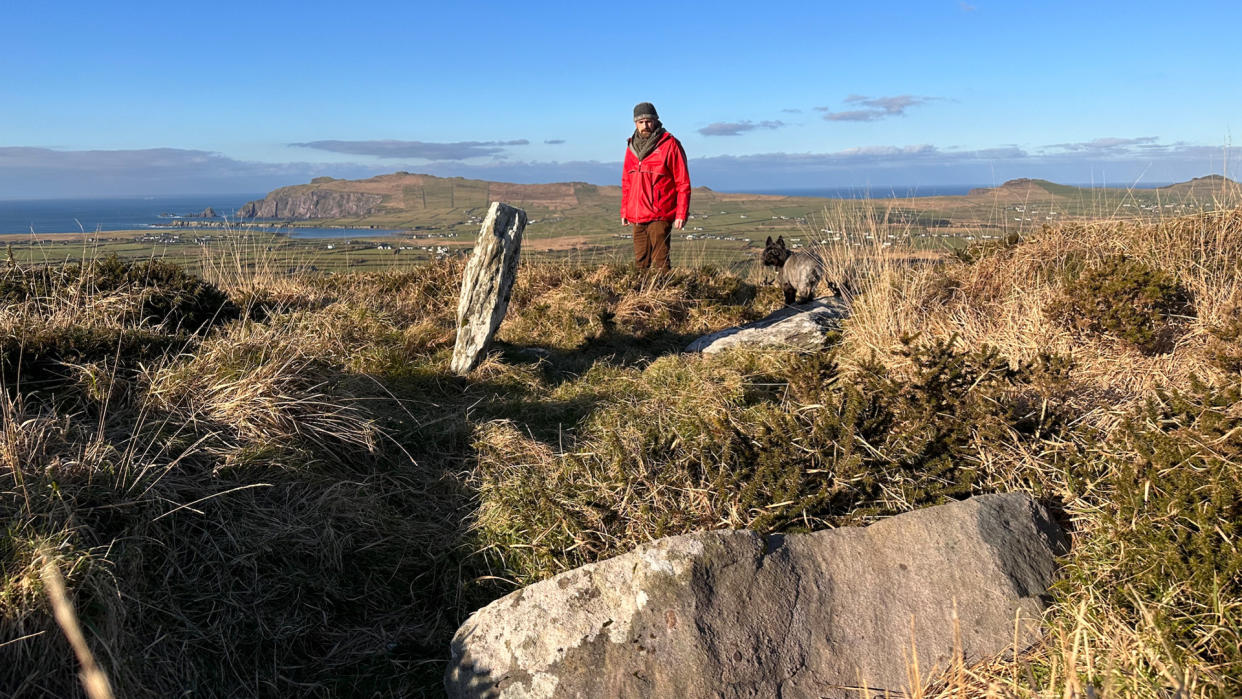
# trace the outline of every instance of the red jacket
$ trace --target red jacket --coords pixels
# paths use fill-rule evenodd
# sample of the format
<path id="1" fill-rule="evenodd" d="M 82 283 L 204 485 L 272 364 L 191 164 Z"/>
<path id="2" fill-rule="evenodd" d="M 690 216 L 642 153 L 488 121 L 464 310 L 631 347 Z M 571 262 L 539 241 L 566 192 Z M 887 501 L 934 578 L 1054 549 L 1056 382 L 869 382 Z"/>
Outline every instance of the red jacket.
<path id="1" fill-rule="evenodd" d="M 653 152 L 640 162 L 632 149 L 627 146 L 623 168 L 621 217 L 632 223 L 642 223 L 658 220 L 687 220 L 691 188 L 684 150 L 679 141 L 667 132 L 661 139 Z"/>

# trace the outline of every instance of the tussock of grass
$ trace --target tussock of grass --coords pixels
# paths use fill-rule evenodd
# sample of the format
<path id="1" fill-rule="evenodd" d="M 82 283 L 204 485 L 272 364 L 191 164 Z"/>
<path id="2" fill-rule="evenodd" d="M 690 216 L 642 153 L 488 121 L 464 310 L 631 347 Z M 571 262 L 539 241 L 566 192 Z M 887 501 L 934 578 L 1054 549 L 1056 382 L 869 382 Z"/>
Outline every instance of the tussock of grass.
<path id="1" fill-rule="evenodd" d="M 1151 226 L 1122 221 L 1045 227 L 1042 232 L 1018 244 L 991 244 L 968 256 L 969 260 L 922 268 L 909 275 L 896 275 L 857 302 L 845 336 L 844 351 L 857 360 L 876 352 L 891 354 L 903 333 L 918 332 L 925 338 L 957 337 L 964 346 L 992 345 L 1011 358 L 1029 358 L 1046 351 L 1075 360 L 1075 377 L 1083 392 L 1111 396 L 1114 402 L 1130 406 L 1160 387 L 1187 386 L 1191 376 L 1216 376 L 1216 369 L 1202 347 L 1211 340 L 1210 329 L 1221 323 L 1242 291 L 1242 242 L 1242 214 L 1235 210 L 1167 220 Z M 1129 342 L 1109 334 L 1082 334 L 1049 317 L 1048 310 L 1064 297 L 1066 280 L 1078 279 L 1087 270 L 1099 269 L 1121 255 L 1153 272 L 1173 277 L 1193 301 L 1190 312 L 1179 318 L 1179 334 L 1171 351 L 1149 357 Z"/>
<path id="2" fill-rule="evenodd" d="M 83 265 L 73 264 L 57 267 L 38 267 L 11 265 L 0 274 L 0 296 L 11 302 L 33 305 L 38 309 L 61 308 L 76 303 L 94 307 L 87 316 L 110 316 L 123 322 L 144 325 L 158 325 L 194 332 L 213 322 L 236 318 L 237 310 L 219 288 L 173 265 L 159 261 L 122 261 L 115 254 Z"/>
<path id="3" fill-rule="evenodd" d="M 820 251 L 854 310 L 831 351 L 813 355 L 737 350 L 711 357 L 681 355 L 680 348 L 700 334 L 761 317 L 782 303 L 776 287 L 703 268 L 654 275 L 623 267 L 524 263 L 494 350 L 467 379 L 448 372 L 462 262 L 449 259 L 412 272 L 329 276 L 208 259 L 207 282 L 169 271 L 114 270 L 117 285 L 101 284 L 97 267 L 9 269 L 0 313 L 5 367 L 0 426 L 0 693 L 79 693 L 74 654 L 50 615 L 43 574 L 50 559 L 61 573 L 91 649 L 120 696 L 174 694 L 439 695 L 448 639 L 465 614 L 519 585 L 668 534 L 726 526 L 785 531 L 858 523 L 974 493 L 1021 489 L 1043 498 L 1073 529 L 1075 542 L 1055 594 L 1046 642 L 1018 657 L 931 672 L 919 696 L 1005 695 L 1221 696 L 1242 693 L 1238 622 L 1242 593 L 1239 535 L 1239 325 L 1242 212 L 1223 212 L 1142 226 L 1123 222 L 1049 228 L 1029 239 L 973 249 L 942 264 L 916 264 L 873 245 L 827 247 Z M 1068 325 L 1047 309 L 1075 283 L 1121 256 L 1184 288 L 1191 308 L 1173 309 L 1179 332 L 1159 354 L 1145 354 L 1123 337 Z M 220 313 L 198 325 L 187 301 L 149 305 L 192 290 Z"/>

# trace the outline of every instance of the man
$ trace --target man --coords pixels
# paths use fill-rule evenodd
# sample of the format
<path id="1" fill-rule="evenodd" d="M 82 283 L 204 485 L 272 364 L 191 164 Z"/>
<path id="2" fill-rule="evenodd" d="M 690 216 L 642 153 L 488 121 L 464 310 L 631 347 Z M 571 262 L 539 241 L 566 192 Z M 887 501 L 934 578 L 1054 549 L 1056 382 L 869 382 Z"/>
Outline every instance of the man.
<path id="1" fill-rule="evenodd" d="M 634 107 L 635 132 L 629 139 L 623 167 L 621 215 L 621 225 L 632 225 L 636 266 L 641 269 L 654 268 L 661 270 L 669 270 L 669 251 L 672 228 L 683 229 L 688 213 L 691 188 L 684 150 L 679 141 L 665 130 L 653 105 L 643 101 Z"/>

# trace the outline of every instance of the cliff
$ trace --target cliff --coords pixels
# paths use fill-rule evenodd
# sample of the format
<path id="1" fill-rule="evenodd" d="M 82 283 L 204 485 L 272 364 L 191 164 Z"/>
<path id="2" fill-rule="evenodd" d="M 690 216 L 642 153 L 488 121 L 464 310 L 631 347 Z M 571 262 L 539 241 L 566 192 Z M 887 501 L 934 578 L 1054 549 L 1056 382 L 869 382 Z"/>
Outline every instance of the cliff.
<path id="1" fill-rule="evenodd" d="M 323 189 L 309 189 L 302 187 L 287 187 L 273 191 L 263 199 L 249 202 L 237 211 L 238 218 L 301 219 L 326 219 L 368 216 L 376 212 L 383 198 L 381 194 Z"/>

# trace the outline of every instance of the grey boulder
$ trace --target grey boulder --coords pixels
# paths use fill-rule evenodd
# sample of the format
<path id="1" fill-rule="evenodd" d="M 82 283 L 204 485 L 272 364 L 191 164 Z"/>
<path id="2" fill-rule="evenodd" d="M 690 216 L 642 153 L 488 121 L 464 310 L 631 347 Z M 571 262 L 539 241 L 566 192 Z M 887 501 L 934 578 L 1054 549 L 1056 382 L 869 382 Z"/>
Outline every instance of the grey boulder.
<path id="1" fill-rule="evenodd" d="M 473 614 L 454 636 L 445 684 L 450 697 L 857 697 L 863 685 L 872 692 L 907 691 L 914 657 L 924 677 L 961 656 L 968 662 L 1028 646 L 1038 638 L 1045 593 L 1055 574 L 1055 558 L 1067 550 L 1064 535 L 1043 507 L 1022 493 L 978 497 L 896 516 L 865 527 L 765 537 L 746 530 L 705 532 L 661 539 L 614 558 L 569 571 L 510 594 Z"/>
<path id="2" fill-rule="evenodd" d="M 731 328 L 701 337 L 691 342 L 685 351 L 709 354 L 738 346 L 767 347 L 816 351 L 826 347 L 828 333 L 838 328 L 841 320 L 848 315 L 848 306 L 843 300 L 833 297 L 820 297 L 805 304 L 782 307 L 763 319 L 744 325 Z"/>

